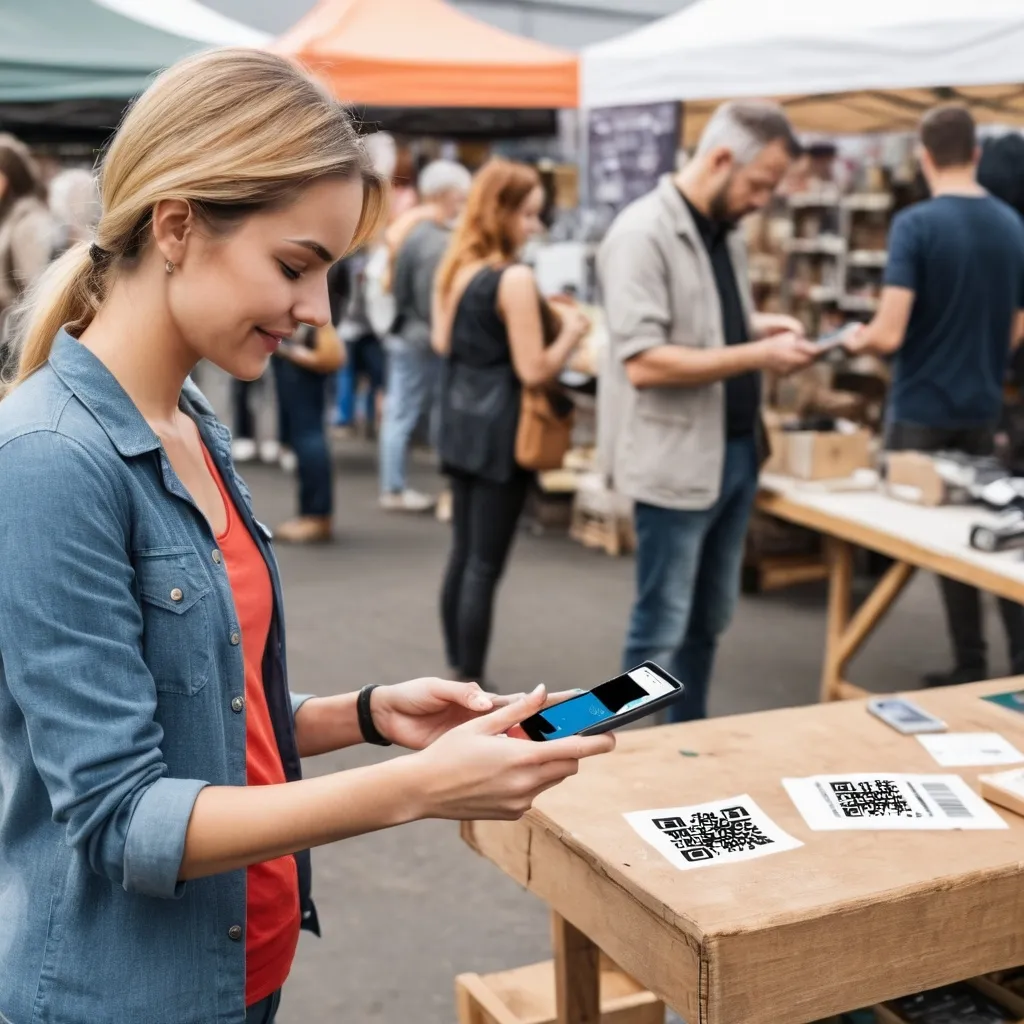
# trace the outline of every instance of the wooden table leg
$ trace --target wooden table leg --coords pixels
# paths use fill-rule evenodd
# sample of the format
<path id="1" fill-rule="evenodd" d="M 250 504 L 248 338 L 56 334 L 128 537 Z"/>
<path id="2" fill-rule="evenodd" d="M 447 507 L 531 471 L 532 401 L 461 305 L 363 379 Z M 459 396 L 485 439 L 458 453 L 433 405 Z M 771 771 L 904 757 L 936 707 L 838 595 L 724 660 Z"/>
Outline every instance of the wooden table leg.
<path id="1" fill-rule="evenodd" d="M 821 694 L 822 701 L 865 696 L 868 692 L 845 681 L 844 677 L 846 666 L 876 627 L 916 572 L 916 567 L 906 563 L 894 562 L 856 612 L 851 616 L 851 590 L 853 571 L 853 546 L 834 538 L 830 543 L 830 580 L 825 658 Z"/>
<path id="2" fill-rule="evenodd" d="M 552 923 L 556 989 L 557 1024 L 600 1024 L 599 962 L 600 954 L 598 947 L 586 936 L 558 914 L 552 912 Z"/>
<path id="3" fill-rule="evenodd" d="M 825 702 L 839 698 L 844 663 L 839 659 L 843 634 L 850 620 L 851 590 L 853 571 L 853 546 L 847 542 L 830 537 L 827 542 L 829 565 L 829 585 L 825 653 L 821 684 L 821 700 Z"/>

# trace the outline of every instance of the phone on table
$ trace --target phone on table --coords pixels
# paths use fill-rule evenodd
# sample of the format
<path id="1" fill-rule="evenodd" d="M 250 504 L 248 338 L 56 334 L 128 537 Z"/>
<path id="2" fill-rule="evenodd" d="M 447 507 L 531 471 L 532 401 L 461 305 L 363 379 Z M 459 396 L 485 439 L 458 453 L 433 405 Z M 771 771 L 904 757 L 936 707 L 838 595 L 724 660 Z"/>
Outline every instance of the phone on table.
<path id="1" fill-rule="evenodd" d="M 667 707 L 683 695 L 683 684 L 653 662 L 645 663 L 584 693 L 547 708 L 522 721 L 521 728 L 530 740 L 547 741 L 575 735 L 594 735 L 606 732 L 647 716 Z"/>
<path id="2" fill-rule="evenodd" d="M 899 732 L 906 735 L 925 733 L 946 732 L 947 723 L 925 711 L 908 699 L 900 697 L 882 697 L 869 700 L 867 705 L 868 711 Z"/>

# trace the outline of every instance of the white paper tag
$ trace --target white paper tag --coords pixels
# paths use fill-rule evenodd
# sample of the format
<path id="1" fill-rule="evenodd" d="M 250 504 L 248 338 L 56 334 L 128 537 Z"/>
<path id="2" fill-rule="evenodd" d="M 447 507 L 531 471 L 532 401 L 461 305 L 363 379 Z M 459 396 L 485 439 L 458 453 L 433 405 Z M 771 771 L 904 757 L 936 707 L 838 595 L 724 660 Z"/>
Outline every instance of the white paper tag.
<path id="1" fill-rule="evenodd" d="M 1024 755 L 999 733 L 946 733 L 942 734 L 922 734 L 917 736 L 918 741 L 926 748 L 938 764 L 944 767 L 962 767 L 1012 764 L 1024 762 Z"/>
<path id="2" fill-rule="evenodd" d="M 637 833 L 681 871 L 713 864 L 738 862 L 801 847 L 803 843 L 784 832 L 762 811 L 749 795 L 744 795 L 692 806 L 632 812 L 623 815 Z"/>
<path id="3" fill-rule="evenodd" d="M 1009 825 L 958 775 L 852 773 L 844 775 L 822 775 L 805 778 L 781 780 L 789 795 L 809 826 L 815 830 L 907 830 L 1006 829 Z"/>

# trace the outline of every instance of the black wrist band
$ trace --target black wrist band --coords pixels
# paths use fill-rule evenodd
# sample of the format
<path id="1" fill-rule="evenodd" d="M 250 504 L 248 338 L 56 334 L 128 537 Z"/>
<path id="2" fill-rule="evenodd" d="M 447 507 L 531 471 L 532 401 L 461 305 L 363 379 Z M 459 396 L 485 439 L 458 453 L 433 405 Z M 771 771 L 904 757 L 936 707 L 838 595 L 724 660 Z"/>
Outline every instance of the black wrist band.
<path id="1" fill-rule="evenodd" d="M 368 684 L 360 690 L 357 700 L 357 719 L 363 739 L 366 743 L 384 747 L 393 745 L 378 730 L 373 721 L 370 704 L 371 697 L 373 690 L 377 688 L 377 684 Z"/>

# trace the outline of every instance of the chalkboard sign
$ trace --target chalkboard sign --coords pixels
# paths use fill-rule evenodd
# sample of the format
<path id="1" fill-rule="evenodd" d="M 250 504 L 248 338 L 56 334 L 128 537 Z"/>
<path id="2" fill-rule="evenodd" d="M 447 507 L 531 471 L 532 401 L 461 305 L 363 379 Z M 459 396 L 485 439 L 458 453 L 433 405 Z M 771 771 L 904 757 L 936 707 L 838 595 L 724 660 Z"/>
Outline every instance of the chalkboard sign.
<path id="1" fill-rule="evenodd" d="M 680 105 L 674 101 L 654 104 L 595 109 L 588 112 L 589 166 L 589 205 L 598 212 L 601 222 L 610 223 L 614 216 L 629 203 L 652 190 L 661 175 L 674 170 L 679 143 Z"/>

